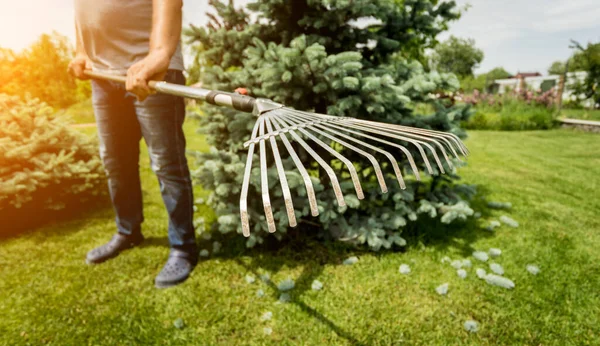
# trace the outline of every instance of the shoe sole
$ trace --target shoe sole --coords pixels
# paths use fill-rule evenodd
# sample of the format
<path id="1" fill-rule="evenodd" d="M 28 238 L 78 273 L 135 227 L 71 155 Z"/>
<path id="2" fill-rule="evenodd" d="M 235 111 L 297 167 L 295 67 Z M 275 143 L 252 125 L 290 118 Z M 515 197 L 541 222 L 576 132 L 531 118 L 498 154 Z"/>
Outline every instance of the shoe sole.
<path id="1" fill-rule="evenodd" d="M 101 260 L 97 260 L 93 261 L 89 259 L 86 258 L 85 263 L 88 265 L 96 265 L 101 264 L 105 262 L 118 256 L 121 252 L 120 250 L 120 252 L 114 255 L 107 257 L 102 258 Z M 128 250 L 127 249 L 123 249 L 126 250 Z M 129 249 L 131 248 L 127 248 Z"/>
<path id="2" fill-rule="evenodd" d="M 143 238 L 142 240 L 136 243 L 130 243 L 129 246 L 110 256 L 101 258 L 100 260 L 96 260 L 94 261 L 87 258 L 86 257 L 85 263 L 88 265 L 97 265 L 105 262 L 116 257 L 121 254 L 121 252 L 131 249 L 138 246 L 143 243 Z"/>

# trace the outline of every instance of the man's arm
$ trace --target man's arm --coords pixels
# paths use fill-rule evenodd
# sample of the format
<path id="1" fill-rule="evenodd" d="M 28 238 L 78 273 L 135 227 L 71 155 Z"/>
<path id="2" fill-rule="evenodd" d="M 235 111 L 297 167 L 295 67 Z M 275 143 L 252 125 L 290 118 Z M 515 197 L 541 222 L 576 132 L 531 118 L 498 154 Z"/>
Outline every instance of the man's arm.
<path id="1" fill-rule="evenodd" d="M 68 72 L 75 77 L 79 79 L 90 79 L 84 73 L 84 69 L 91 69 L 91 64 L 87 55 L 85 52 L 79 30 L 77 30 L 77 22 L 76 24 L 76 47 L 75 56 L 69 64 L 68 68 Z"/>
<path id="2" fill-rule="evenodd" d="M 182 22 L 182 0 L 153 0 L 153 7 L 152 30 L 150 40 L 150 47 L 148 56 L 130 67 L 127 73 L 127 79 L 126 86 L 127 90 L 136 94 L 140 100 L 145 99 L 152 92 L 148 85 L 148 80 L 162 80 L 167 71 L 171 58 L 174 54 L 180 39 Z"/>

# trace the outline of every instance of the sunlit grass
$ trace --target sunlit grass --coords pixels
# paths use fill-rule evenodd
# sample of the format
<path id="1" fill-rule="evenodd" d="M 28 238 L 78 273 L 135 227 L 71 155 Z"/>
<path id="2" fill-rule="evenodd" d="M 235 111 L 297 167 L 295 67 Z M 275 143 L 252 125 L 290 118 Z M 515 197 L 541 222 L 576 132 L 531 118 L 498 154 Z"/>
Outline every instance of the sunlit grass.
<path id="1" fill-rule="evenodd" d="M 92 268 L 84 264 L 85 252 L 109 239 L 114 231 L 111 209 L 93 211 L 74 221 L 48 226 L 0 244 L 0 344 L 112 345 L 117 344 L 220 345 L 304 344 L 308 345 L 349 344 L 496 345 L 545 345 L 594 344 L 597 340 L 600 322 L 600 222 L 598 216 L 600 205 L 598 135 L 562 130 L 532 132 L 472 132 L 467 143 L 472 152 L 468 167 L 460 170 L 466 182 L 479 184 L 489 200 L 513 202 L 513 211 L 487 213 L 477 222 L 445 228 L 438 225 L 412 231 L 407 251 L 374 253 L 356 250 L 339 245 L 311 241 L 306 244 L 294 241 L 279 249 L 246 250 L 238 243 L 225 245 L 222 253 L 201 262 L 188 282 L 176 288 L 158 291 L 152 283 L 167 256 L 166 217 L 156 179 L 148 167 L 146 151 L 141 155 L 146 220 L 144 224 L 145 246 L 128 251 L 110 262 Z M 463 258 L 476 249 L 487 250 L 494 246 L 504 251 L 498 260 L 517 287 L 511 291 L 489 286 L 475 278 L 474 268 L 470 269 L 466 280 L 459 279 L 451 266 L 440 264 L 441 257 Z M 269 270 L 275 283 L 289 277 L 296 281 L 291 303 L 278 305 L 276 286 L 262 283 L 247 284 L 243 277 L 249 273 L 255 275 Z M 493 235 L 479 228 L 506 213 L 522 224 L 516 229 L 501 227 Z M 186 124 L 190 148 L 207 150 L 202 138 L 193 135 L 195 124 Z M 465 332 L 462 326 L 467 318 L 480 322 L 480 330 L 476 335 Z M 448 296 L 436 295 L 434 288 L 444 282 L 451 284 Z M 525 271 L 527 263 L 539 264 L 542 273 L 534 277 Z M 354 266 L 342 266 L 342 261 L 353 254 L 361 259 Z M 413 273 L 405 276 L 398 273 L 399 264 L 410 264 Z M 312 291 L 309 287 L 315 278 L 324 283 L 323 291 Z M 264 323 L 259 319 L 265 311 L 273 311 L 273 320 Z M 182 318 L 186 326 L 179 330 L 172 325 L 177 318 Z M 267 337 L 263 332 L 265 326 L 271 327 L 274 333 Z M 260 287 L 267 295 L 260 299 L 255 294 Z"/>
<path id="2" fill-rule="evenodd" d="M 64 110 L 57 111 L 57 115 L 69 118 L 74 124 L 91 124 L 95 122 L 95 119 L 92 107 L 92 102 L 91 99 L 75 104 Z"/>

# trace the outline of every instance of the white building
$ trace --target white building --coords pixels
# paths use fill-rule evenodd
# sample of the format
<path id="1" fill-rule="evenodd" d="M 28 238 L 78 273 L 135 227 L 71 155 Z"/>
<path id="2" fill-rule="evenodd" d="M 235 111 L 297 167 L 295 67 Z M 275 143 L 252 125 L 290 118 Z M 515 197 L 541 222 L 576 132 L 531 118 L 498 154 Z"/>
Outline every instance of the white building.
<path id="1" fill-rule="evenodd" d="M 531 74 L 519 74 L 512 78 L 495 80 L 494 83 L 498 86 L 497 93 L 502 94 L 510 90 L 520 91 L 523 86 L 529 89 L 537 91 L 542 89 L 542 83 L 548 81 L 546 85 L 558 86 L 560 75 L 554 75 L 542 76 L 538 74 L 535 75 Z M 583 82 L 587 76 L 587 72 L 583 71 L 576 72 L 571 72 L 567 73 L 567 77 L 563 94 L 563 100 L 567 100 L 571 98 L 572 94 L 572 88 L 569 87 L 578 82 Z"/>

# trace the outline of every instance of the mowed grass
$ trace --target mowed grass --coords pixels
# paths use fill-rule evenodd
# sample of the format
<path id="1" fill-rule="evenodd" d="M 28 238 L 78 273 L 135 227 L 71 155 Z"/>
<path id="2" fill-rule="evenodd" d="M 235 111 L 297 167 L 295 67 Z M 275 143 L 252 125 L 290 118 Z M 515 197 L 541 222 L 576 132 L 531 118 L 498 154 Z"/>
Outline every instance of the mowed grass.
<path id="1" fill-rule="evenodd" d="M 92 107 L 92 102 L 91 97 L 89 100 L 83 101 L 75 104 L 63 110 L 58 111 L 57 115 L 69 118 L 74 124 L 87 124 L 94 123 L 95 119 Z"/>
<path id="2" fill-rule="evenodd" d="M 190 279 L 181 286 L 165 290 L 154 289 L 153 280 L 169 254 L 166 232 L 167 220 L 155 178 L 149 168 L 145 151 L 142 155 L 142 173 L 145 203 L 145 244 L 99 266 L 84 265 L 85 252 L 109 239 L 115 231 L 111 209 L 97 210 L 70 222 L 51 225 L 0 243 L 0 344 L 107 345 L 331 345 L 388 345 L 405 344 L 432 345 L 562 345 L 600 344 L 600 184 L 600 136 L 592 134 L 565 130 L 533 132 L 495 132 L 471 131 L 469 166 L 460 170 L 466 182 L 477 184 L 489 200 L 513 202 L 512 211 L 491 211 L 478 207 L 484 214 L 480 220 L 452 226 L 424 226 L 412 231 L 406 251 L 370 252 L 329 243 L 292 241 L 279 248 L 245 250 L 238 241 L 225 244 L 222 252 L 200 262 Z M 474 268 L 488 266 L 476 262 L 462 281 L 451 266 L 439 262 L 444 255 L 456 259 L 467 258 L 475 249 L 486 251 L 491 247 L 501 248 L 503 253 L 497 260 L 517 286 L 513 291 L 491 286 L 476 278 Z M 504 213 L 521 222 L 517 229 L 502 226 L 493 235 L 481 228 Z M 277 303 L 277 282 L 290 277 L 296 281 L 290 304 Z M 190 147 L 207 150 L 201 137 L 193 135 L 195 124 L 187 124 Z M 244 276 L 269 272 L 274 283 L 246 283 Z M 462 324 L 471 318 L 481 323 L 479 333 L 467 333 Z M 542 272 L 534 277 L 524 269 L 528 263 L 538 264 Z M 437 295 L 434 288 L 448 281 L 450 288 L 447 296 Z M 343 259 L 356 254 L 361 260 L 353 266 L 342 266 Z M 404 262 L 413 268 L 409 275 L 398 274 L 398 266 Z M 309 287 L 315 278 L 324 283 L 323 291 L 312 291 Z M 272 321 L 260 321 L 265 311 L 273 312 Z M 172 325 L 179 317 L 186 323 L 181 330 Z M 255 293 L 261 288 L 267 294 L 260 299 Z M 264 327 L 272 328 L 272 335 L 265 335 Z"/>

